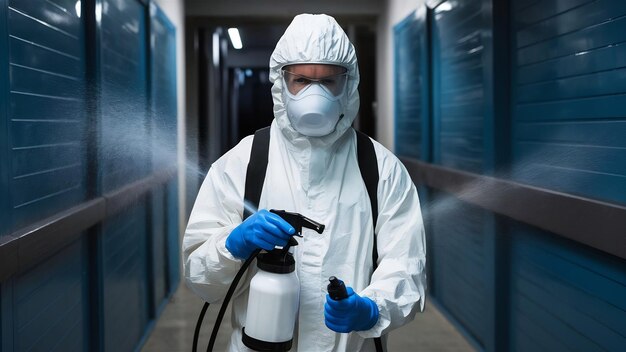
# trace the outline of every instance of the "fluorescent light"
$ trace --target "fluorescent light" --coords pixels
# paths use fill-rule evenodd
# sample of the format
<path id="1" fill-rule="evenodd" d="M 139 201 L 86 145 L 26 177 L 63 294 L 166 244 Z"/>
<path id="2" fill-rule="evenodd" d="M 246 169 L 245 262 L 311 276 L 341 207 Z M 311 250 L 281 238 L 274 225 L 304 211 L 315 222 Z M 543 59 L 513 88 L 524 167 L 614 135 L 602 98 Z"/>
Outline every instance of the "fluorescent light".
<path id="1" fill-rule="evenodd" d="M 77 17 L 81 18 L 81 0 L 78 0 L 75 4 L 75 11 L 77 15 Z"/>
<path id="2" fill-rule="evenodd" d="M 228 31 L 229 36 L 232 44 L 235 49 L 242 49 L 242 43 L 241 38 L 239 32 L 237 28 L 229 28 Z"/>
<path id="3" fill-rule="evenodd" d="M 96 17 L 96 21 L 99 23 L 101 22 L 103 10 L 102 6 L 102 2 L 96 2 L 95 13 Z M 108 3 L 105 3 L 105 7 L 108 6 Z M 106 8 L 104 9 L 106 10 Z M 106 13 L 106 11 L 104 12 Z"/>
<path id="4" fill-rule="evenodd" d="M 435 9 L 435 13 L 447 12 L 452 10 L 457 6 L 456 2 L 452 1 L 447 1 L 442 3 L 437 7 Z"/>
<path id="5" fill-rule="evenodd" d="M 219 67 L 218 66 L 220 62 L 220 39 L 218 31 L 213 32 L 212 41 L 212 53 L 213 63 L 215 67 Z"/>

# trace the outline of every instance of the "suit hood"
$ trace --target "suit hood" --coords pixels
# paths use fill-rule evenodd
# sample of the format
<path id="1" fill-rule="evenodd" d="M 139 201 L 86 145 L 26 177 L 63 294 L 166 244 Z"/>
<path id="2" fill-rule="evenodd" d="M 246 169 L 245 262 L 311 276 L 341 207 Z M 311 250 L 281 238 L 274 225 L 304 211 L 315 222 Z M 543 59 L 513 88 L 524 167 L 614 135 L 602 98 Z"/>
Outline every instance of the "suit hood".
<path id="1" fill-rule="evenodd" d="M 287 140 L 296 145 L 306 145 L 322 147 L 332 145 L 345 134 L 355 119 L 358 112 L 360 100 L 358 91 L 359 73 L 355 49 L 346 34 L 333 17 L 326 15 L 301 14 L 295 17 L 278 42 L 270 58 L 270 80 L 273 84 L 271 91 L 273 99 L 273 108 L 275 123 Z M 348 79 L 345 93 L 341 100 L 342 112 L 344 116 L 340 119 L 334 131 L 327 135 L 320 137 L 311 137 L 300 134 L 292 126 L 286 112 L 286 101 L 283 90 L 284 83 L 281 77 L 281 70 L 285 65 L 311 63 L 332 64 L 345 67 L 348 71 Z"/>

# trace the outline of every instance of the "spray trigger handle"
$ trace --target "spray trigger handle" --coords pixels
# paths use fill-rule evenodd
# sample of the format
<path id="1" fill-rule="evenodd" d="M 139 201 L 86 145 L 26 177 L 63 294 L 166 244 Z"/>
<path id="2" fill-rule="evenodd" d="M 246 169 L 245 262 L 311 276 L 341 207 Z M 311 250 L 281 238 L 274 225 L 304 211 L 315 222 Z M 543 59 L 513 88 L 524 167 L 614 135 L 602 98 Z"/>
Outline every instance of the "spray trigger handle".
<path id="1" fill-rule="evenodd" d="M 302 231 L 303 227 L 305 227 L 316 231 L 317 233 L 322 234 L 325 228 L 325 225 L 321 224 L 298 213 L 293 212 L 289 212 L 282 210 L 271 209 L 270 212 L 278 215 L 292 226 L 296 231 L 295 236 L 302 237 Z"/>

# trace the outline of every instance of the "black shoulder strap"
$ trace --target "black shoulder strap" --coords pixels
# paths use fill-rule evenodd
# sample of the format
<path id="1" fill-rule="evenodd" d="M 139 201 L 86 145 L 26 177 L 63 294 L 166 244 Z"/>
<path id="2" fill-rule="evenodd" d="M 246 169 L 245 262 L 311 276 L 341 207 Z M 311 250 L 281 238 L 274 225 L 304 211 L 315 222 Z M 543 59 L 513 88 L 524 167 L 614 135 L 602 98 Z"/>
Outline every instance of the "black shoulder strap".
<path id="1" fill-rule="evenodd" d="M 244 202 L 254 206 L 255 209 L 258 208 L 267 168 L 269 151 L 270 133 L 270 127 L 266 127 L 256 131 L 254 137 L 251 151 L 250 160 L 248 164 L 246 175 L 245 186 Z M 244 220 L 252 214 L 250 207 L 244 206 L 243 219 Z"/>
<path id="2" fill-rule="evenodd" d="M 379 178 L 377 160 L 373 144 L 370 138 L 362 132 L 356 131 L 357 139 L 357 152 L 359 168 L 367 190 L 370 200 L 373 221 L 374 233 L 374 241 L 372 257 L 374 269 L 376 269 L 378 257 L 377 246 L 377 237 L 375 232 L 378 215 L 377 189 Z"/>
<path id="3" fill-rule="evenodd" d="M 367 190 L 370 200 L 374 229 L 372 260 L 373 258 L 373 269 L 376 270 L 377 266 L 378 257 L 376 228 L 378 213 L 377 188 L 379 179 L 377 159 L 376 156 L 374 146 L 370 138 L 365 134 L 355 130 L 357 137 L 357 152 L 359 168 Z M 382 352 L 383 350 L 381 337 L 376 337 L 374 340 L 375 347 L 377 352 Z"/>

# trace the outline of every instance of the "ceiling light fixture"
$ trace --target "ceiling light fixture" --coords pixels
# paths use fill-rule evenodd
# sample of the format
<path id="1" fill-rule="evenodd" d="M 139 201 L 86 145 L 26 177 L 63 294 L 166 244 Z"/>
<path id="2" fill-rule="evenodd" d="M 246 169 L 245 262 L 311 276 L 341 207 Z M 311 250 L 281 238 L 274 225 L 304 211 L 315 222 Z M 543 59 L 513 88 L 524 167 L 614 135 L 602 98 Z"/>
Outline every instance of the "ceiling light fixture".
<path id="1" fill-rule="evenodd" d="M 237 28 L 230 28 L 229 27 L 228 32 L 232 45 L 235 49 L 242 49 L 242 43 L 241 39 L 240 34 Z"/>

